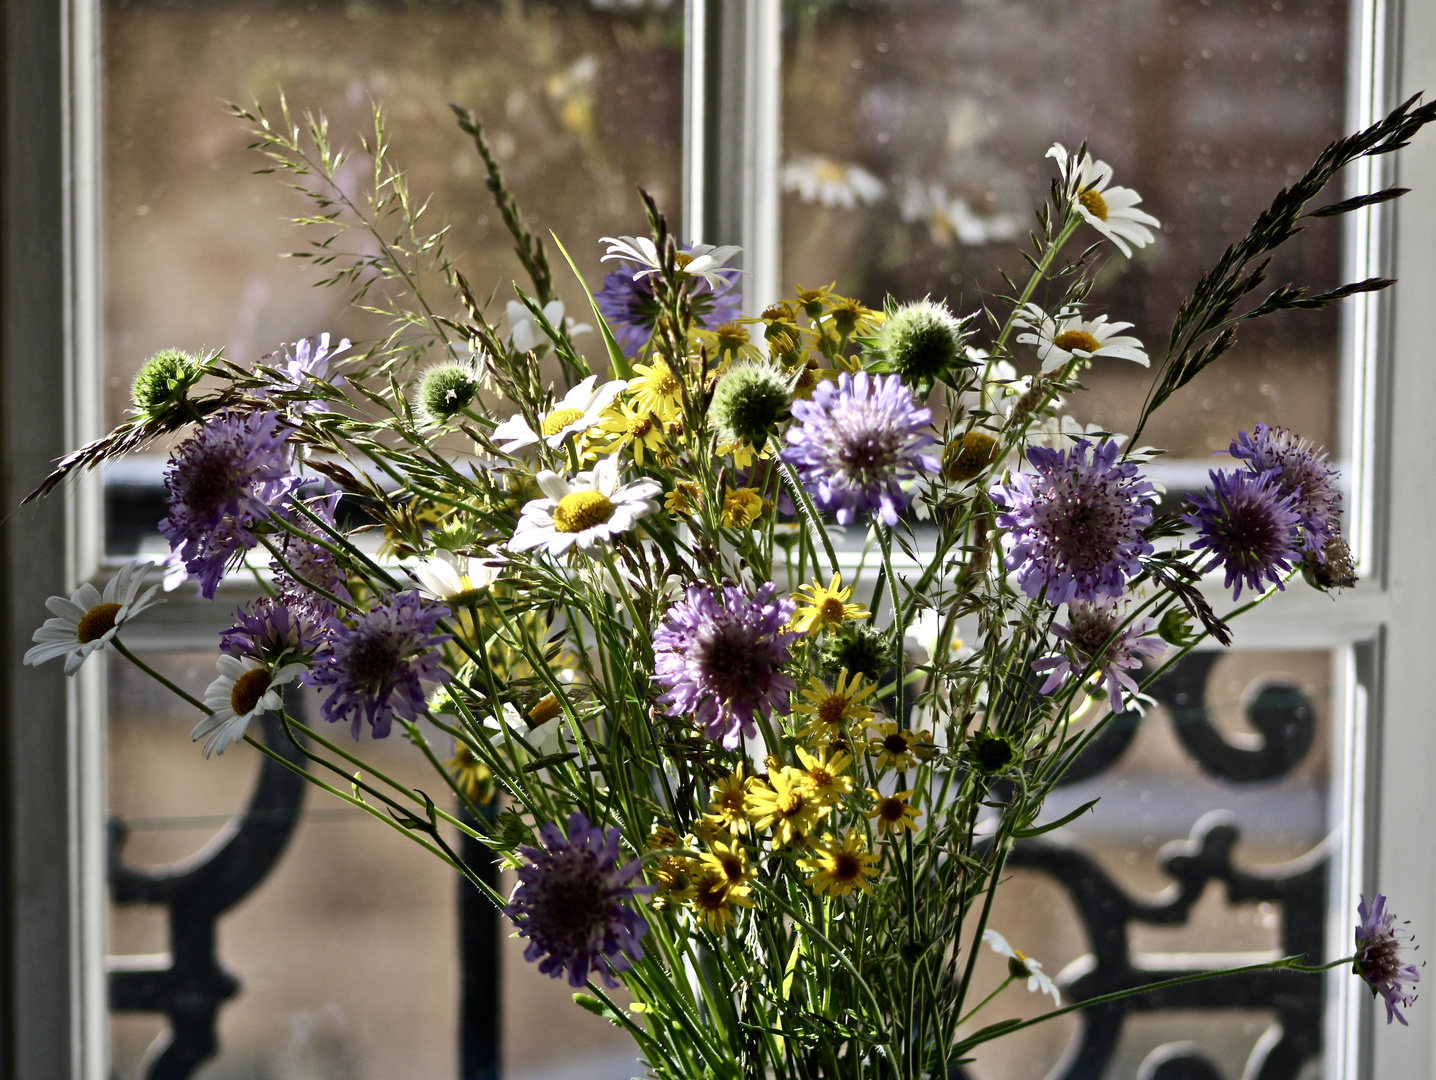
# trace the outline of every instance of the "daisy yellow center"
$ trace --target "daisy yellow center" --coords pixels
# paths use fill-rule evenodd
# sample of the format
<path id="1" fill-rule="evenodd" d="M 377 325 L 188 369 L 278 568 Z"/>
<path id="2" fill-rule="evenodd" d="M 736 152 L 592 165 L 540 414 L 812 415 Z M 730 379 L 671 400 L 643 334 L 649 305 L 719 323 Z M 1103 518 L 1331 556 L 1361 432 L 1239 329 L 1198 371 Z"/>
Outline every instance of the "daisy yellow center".
<path id="1" fill-rule="evenodd" d="M 1052 343 L 1059 349 L 1070 352 L 1078 350 L 1094 353 L 1100 348 L 1100 342 L 1089 332 L 1081 330 L 1069 330 L 1056 335 Z"/>
<path id="2" fill-rule="evenodd" d="M 847 178 L 847 170 L 839 164 L 828 160 L 821 160 L 814 166 L 814 177 L 818 182 L 826 184 L 843 184 Z"/>
<path id="3" fill-rule="evenodd" d="M 982 432 L 969 431 L 949 450 L 946 473 L 950 480 L 973 480 L 995 462 L 999 447 L 996 439 Z"/>
<path id="4" fill-rule="evenodd" d="M 688 253 L 680 252 L 676 252 L 674 258 L 676 268 L 682 270 L 693 261 L 694 256 Z"/>
<path id="5" fill-rule="evenodd" d="M 257 668 L 246 672 L 237 678 L 232 689 L 230 703 L 235 716 L 242 716 L 253 712 L 270 686 L 271 678 L 269 671 L 265 668 Z"/>
<path id="6" fill-rule="evenodd" d="M 826 724 L 833 725 L 841 725 L 845 719 L 849 702 L 845 696 L 835 694 L 828 697 L 818 705 L 817 714 L 819 720 Z"/>
<path id="7" fill-rule="evenodd" d="M 1091 187 L 1079 193 L 1078 200 L 1085 209 L 1095 218 L 1101 221 L 1106 221 L 1108 216 L 1108 209 L 1106 201 L 1101 194 Z"/>
<path id="8" fill-rule="evenodd" d="M 597 491 L 588 490 L 573 492 L 563 497 L 555 508 L 553 518 L 555 530 L 564 533 L 576 533 L 599 525 L 609 520 L 614 512 L 614 505 L 608 497 Z"/>
<path id="9" fill-rule="evenodd" d="M 904 805 L 902 801 L 896 798 L 889 797 L 882 800 L 878 805 L 878 816 L 882 821 L 890 823 L 900 822 L 904 816 Z"/>
<path id="10" fill-rule="evenodd" d="M 581 410 L 571 407 L 552 410 L 544 419 L 541 425 L 543 435 L 549 436 L 555 435 L 568 425 L 580 419 L 584 415 Z"/>
<path id="11" fill-rule="evenodd" d="M 529 712 L 528 716 L 531 726 L 537 727 L 555 718 L 562 711 L 561 706 L 555 695 L 550 694 L 537 702 Z"/>
<path id="12" fill-rule="evenodd" d="M 853 853 L 843 851 L 835 853 L 831 856 L 831 867 L 829 872 L 832 878 L 838 883 L 849 883 L 857 880 L 862 875 L 862 861 Z"/>
<path id="13" fill-rule="evenodd" d="M 93 607 L 79 620 L 77 638 L 81 644 L 87 644 L 101 637 L 115 626 L 115 619 L 122 606 L 116 603 L 103 603 Z"/>
<path id="14" fill-rule="evenodd" d="M 908 740 L 900 734 L 893 734 L 886 736 L 883 740 L 883 747 L 889 753 L 895 755 L 900 755 L 906 753 L 909 745 Z"/>
<path id="15" fill-rule="evenodd" d="M 829 596 L 823 600 L 819 610 L 820 617 L 826 622 L 842 622 L 845 612 L 845 606 L 842 600 L 835 596 Z"/>

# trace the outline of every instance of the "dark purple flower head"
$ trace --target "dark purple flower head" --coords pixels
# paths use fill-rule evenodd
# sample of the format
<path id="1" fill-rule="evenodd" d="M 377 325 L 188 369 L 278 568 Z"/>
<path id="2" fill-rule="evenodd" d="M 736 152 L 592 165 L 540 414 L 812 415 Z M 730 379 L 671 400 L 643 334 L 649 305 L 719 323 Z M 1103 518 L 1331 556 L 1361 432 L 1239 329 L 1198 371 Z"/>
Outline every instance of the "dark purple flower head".
<path id="1" fill-rule="evenodd" d="M 235 624 L 221 634 L 220 651 L 236 657 L 251 656 L 262 660 L 272 667 L 296 661 L 308 662 L 326 645 L 333 607 L 320 599 L 319 603 L 307 596 L 280 596 L 260 598 L 237 611 Z"/>
<path id="2" fill-rule="evenodd" d="M 273 388 L 261 388 L 252 392 L 254 397 L 265 400 L 273 390 L 291 392 L 312 390 L 309 384 L 310 377 L 340 386 L 344 381 L 343 376 L 330 376 L 330 361 L 350 349 L 350 341 L 346 337 L 331 349 L 329 333 L 325 332 L 316 337 L 281 346 L 280 350 L 262 357 L 260 362 L 277 370 L 279 378 L 273 381 Z M 325 407 L 322 401 L 308 400 L 296 394 L 287 399 L 286 403 L 293 413 L 302 413 Z"/>
<path id="3" fill-rule="evenodd" d="M 1046 588 L 1046 601 L 1054 606 L 1065 602 L 1120 598 L 1128 578 L 1140 572 L 1139 558 L 1154 551 L 1141 532 L 1152 520 L 1153 489 L 1132 463 L 1117 463 L 1118 445 L 1112 440 L 1093 448 L 1089 440 L 1081 440 L 1067 452 L 1034 446 L 1026 454 L 1033 470 L 1011 474 L 1007 485 L 995 485 L 988 494 L 1002 511 L 995 520 L 1004 531 L 1005 564 L 1028 595 L 1035 598 Z"/>
<path id="4" fill-rule="evenodd" d="M 174 449 L 163 479 L 170 512 L 158 526 L 174 551 L 179 551 L 188 573 L 200 580 L 200 594 L 210 600 L 227 566 L 241 552 L 258 544 L 253 528 L 270 517 L 272 508 L 291 492 L 299 481 L 291 475 L 291 458 L 285 444 L 289 431 L 276 412 L 235 413 L 227 412 L 210 417 L 197 432 Z"/>
<path id="5" fill-rule="evenodd" d="M 620 830 L 596 828 L 577 810 L 569 817 L 567 838 L 554 823 L 546 823 L 539 829 L 543 847 L 523 846 L 519 851 L 529 862 L 517 869 L 518 882 L 504 911 L 528 943 L 524 956 L 529 962 L 539 961 L 539 972 L 557 978 L 566 972 L 570 986 L 583 987 L 593 970 L 609 988 L 617 985 L 612 974 L 631 970 L 632 962 L 643 959 L 642 939 L 650 928 L 645 918 L 627 903 L 652 887 L 626 885 L 641 869 L 638 859 L 618 866 Z"/>
<path id="6" fill-rule="evenodd" d="M 1277 486 L 1275 471 L 1259 473 L 1210 471 L 1213 487 L 1206 492 L 1190 497 L 1194 513 L 1184 514 L 1182 519 L 1199 530 L 1199 539 L 1192 545 L 1195 550 L 1209 549 L 1214 557 L 1209 565 L 1222 564 L 1226 569 L 1225 587 L 1234 589 L 1234 599 L 1240 599 L 1243 583 L 1254 591 L 1264 590 L 1267 580 L 1283 589 L 1282 575 L 1301 559 L 1301 543 L 1298 530 L 1301 520 L 1294 494 L 1283 494 Z"/>
<path id="7" fill-rule="evenodd" d="M 1360 921 L 1355 930 L 1355 947 L 1354 971 L 1368 983 L 1374 996 L 1378 994 L 1385 1000 L 1388 1025 L 1394 1020 L 1409 1026 L 1397 1007 L 1410 1007 L 1417 998 L 1408 985 L 1419 981 L 1419 970 L 1415 964 L 1402 964 L 1402 948 L 1413 936 L 1386 909 L 1386 896 L 1378 893 L 1369 907 L 1363 894 L 1358 909 Z"/>
<path id="8" fill-rule="evenodd" d="M 800 423 L 788 429 L 782 458 L 797 468 L 804 486 L 820 509 L 834 512 L 839 525 L 852 524 L 869 511 L 875 511 L 887 525 L 895 525 L 912 498 L 902 485 L 923 473 L 937 474 L 941 467 L 937 458 L 921 451 L 935 440 L 926 430 L 932 418 L 929 410 L 917 406 L 910 391 L 896 375 L 873 377 L 863 372 L 841 375 L 837 381 L 819 381 L 810 400 L 795 400 L 791 412 Z"/>
<path id="9" fill-rule="evenodd" d="M 1128 672 L 1140 667 L 1143 661 L 1159 657 L 1166 647 L 1161 639 L 1150 634 L 1155 620 L 1142 619 L 1120 629 L 1124 616 L 1115 601 L 1105 599 L 1093 602 L 1073 601 L 1069 606 L 1068 626 L 1055 626 L 1052 631 L 1064 644 L 1055 655 L 1035 662 L 1032 669 L 1049 674 L 1039 691 L 1044 694 L 1052 693 L 1070 679 L 1084 674 L 1101 682 L 1107 691 L 1109 706 L 1114 713 L 1122 711 L 1122 694 L 1124 690 L 1135 698 L 1140 689 Z"/>
<path id="10" fill-rule="evenodd" d="M 606 274 L 601 287 L 594 295 L 600 311 L 626 356 L 635 358 L 647 344 L 659 310 L 652 291 L 651 277 L 636 278 L 639 269 L 622 263 L 618 268 Z M 690 280 L 690 298 L 695 322 L 699 327 L 711 329 L 738 318 L 740 312 L 740 296 L 732 284 L 715 291 L 705 278 Z"/>
<path id="11" fill-rule="evenodd" d="M 790 599 L 774 600 L 775 584 L 765 583 L 751 599 L 736 586 L 723 587 L 721 607 L 717 590 L 701 585 L 690 586 L 684 599 L 672 605 L 652 637 L 655 654 L 654 680 L 668 689 L 660 699 L 674 718 L 691 714 L 707 735 L 729 749 L 738 747 L 742 735 L 755 735 L 754 715 L 787 714 L 794 680 L 778 670 L 791 659 L 788 645 L 801 634 L 780 632 L 796 605 Z"/>
<path id="12" fill-rule="evenodd" d="M 272 542 L 283 558 L 283 565 L 277 559 L 270 561 L 280 595 L 307 597 L 330 615 L 335 613 L 334 603 L 310 587 L 316 586 L 346 602 L 352 599 L 347 589 L 347 574 L 332 552 L 320 544 L 306 539 L 288 530 L 275 534 Z M 328 525 L 335 526 L 337 505 L 342 493 L 332 488 L 324 496 L 304 499 L 304 507 Z M 317 539 L 328 539 L 325 533 L 309 519 L 296 511 L 285 515 L 292 525 Z"/>
<path id="13" fill-rule="evenodd" d="M 310 685 L 332 688 L 322 707 L 323 718 L 331 723 L 347 719 L 357 741 L 364 719 L 370 723 L 374 739 L 388 736 L 394 715 L 416 721 L 426 713 L 424 682 L 447 682 L 450 676 L 442 667 L 439 646 L 451 637 L 433 634 L 438 620 L 449 616 L 449 608 L 425 602 L 416 590 L 384 596 L 370 608 L 356 615 L 352 627 L 341 623 L 333 626 L 331 649 L 303 680 Z"/>
<path id="14" fill-rule="evenodd" d="M 1328 463 L 1326 451 L 1285 429 L 1258 423 L 1251 434 L 1242 431 L 1229 447 L 1233 456 L 1247 461 L 1252 471 L 1259 473 L 1275 471 L 1278 492 L 1295 498 L 1295 507 L 1301 518 L 1304 548 L 1321 561 L 1323 547 L 1332 535 L 1339 532 L 1340 494 L 1336 486 L 1338 471 Z"/>

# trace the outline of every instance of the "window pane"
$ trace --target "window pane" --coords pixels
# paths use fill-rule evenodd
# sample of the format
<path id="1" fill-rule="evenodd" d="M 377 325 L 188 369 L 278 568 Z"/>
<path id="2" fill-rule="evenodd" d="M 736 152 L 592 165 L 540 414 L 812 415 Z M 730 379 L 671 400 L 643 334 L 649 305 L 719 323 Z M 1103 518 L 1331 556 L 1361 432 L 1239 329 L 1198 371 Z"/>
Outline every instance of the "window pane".
<path id="1" fill-rule="evenodd" d="M 1159 357 L 1178 304 L 1224 247 L 1240 237 L 1281 186 L 1291 182 L 1344 127 L 1346 14 L 1343 0 L 1165 0 L 1147 5 L 1085 0 L 1079 3 L 802 3 L 795 5 L 785 35 L 783 281 L 816 287 L 837 276 L 839 289 L 875 302 L 888 293 L 904 301 L 931 294 L 966 312 L 1005 290 L 998 269 L 1025 283 L 1029 270 L 1020 257 L 1036 206 L 1055 172 L 1043 153 L 1056 141 L 1072 149 L 1089 139 L 1093 155 L 1114 165 L 1116 184 L 1135 188 L 1163 226 L 1156 243 L 1127 260 L 1114 253 L 1100 272 L 1093 299 L 1111 319 L 1125 321 Z M 1178 458 L 1203 459 L 1259 420 L 1287 426 L 1337 450 L 1338 314 L 1330 310 L 1274 319 L 1243 329 L 1234 352 L 1174 398 L 1142 436 Z M 1091 390 L 1073 402 L 1076 418 L 1131 432 L 1151 373 L 1122 360 L 1104 360 L 1082 377 Z M 1337 283 L 1340 225 L 1318 222 L 1274 261 L 1269 281 L 1329 286 Z M 1099 236 L 1084 226 L 1075 236 L 1070 255 Z"/>

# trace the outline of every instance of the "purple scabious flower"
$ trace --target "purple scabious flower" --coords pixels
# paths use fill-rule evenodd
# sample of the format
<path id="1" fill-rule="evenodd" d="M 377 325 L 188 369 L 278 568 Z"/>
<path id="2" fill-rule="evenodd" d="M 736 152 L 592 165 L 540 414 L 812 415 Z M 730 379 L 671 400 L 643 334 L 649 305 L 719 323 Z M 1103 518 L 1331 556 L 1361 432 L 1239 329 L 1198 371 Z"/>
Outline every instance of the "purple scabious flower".
<path id="1" fill-rule="evenodd" d="M 592 827 L 582 812 L 574 811 L 569 818 L 567 838 L 553 822 L 539 828 L 543 847 L 522 846 L 519 851 L 529 862 L 517 869 L 518 882 L 504 911 L 528 943 L 524 956 L 529 962 L 539 961 L 539 971 L 557 979 L 566 971 L 570 986 L 582 988 L 593 970 L 609 988 L 617 985 L 612 973 L 628 971 L 644 955 L 641 941 L 650 928 L 643 916 L 627 905 L 636 895 L 650 891 L 653 887 L 626 885 L 640 870 L 639 859 L 618 866 L 620 830 Z"/>
<path id="2" fill-rule="evenodd" d="M 333 625 L 330 652 L 303 680 L 310 685 L 332 688 L 322 707 L 322 716 L 331 723 L 348 720 L 356 741 L 364 720 L 370 723 L 374 739 L 388 737 L 395 714 L 414 721 L 426 713 L 424 682 L 448 682 L 450 675 L 442 667 L 438 646 L 451 639 L 449 635 L 433 634 L 438 620 L 450 614 L 448 607 L 426 603 L 415 590 L 383 596 L 374 606 L 357 614 L 353 625 Z"/>
<path id="3" fill-rule="evenodd" d="M 1039 692 L 1049 695 L 1072 678 L 1088 673 L 1105 687 L 1112 712 L 1122 712 L 1122 694 L 1124 690 L 1135 698 L 1140 688 L 1127 672 L 1140 667 L 1143 661 L 1160 657 L 1166 648 L 1161 639 L 1150 635 L 1155 620 L 1143 619 L 1124 627 L 1122 614 L 1114 601 L 1103 599 L 1093 602 L 1074 601 L 1069 604 L 1068 625 L 1054 627 L 1053 632 L 1064 644 L 1055 655 L 1033 662 L 1033 671 L 1049 673 Z"/>
<path id="4" fill-rule="evenodd" d="M 866 371 L 854 375 L 843 373 L 836 382 L 819 381 L 810 400 L 794 400 L 791 413 L 799 423 L 788 429 L 781 457 L 797 469 L 803 485 L 820 509 L 834 512 L 838 523 L 847 526 L 869 511 L 875 511 L 887 525 L 894 526 L 912 498 L 902 485 L 923 473 L 937 474 L 941 467 L 937 458 L 921 451 L 935 440 L 926 430 L 931 421 L 931 411 L 918 406 L 898 375 L 870 377 Z"/>
<path id="5" fill-rule="evenodd" d="M 1416 996 L 1407 984 L 1419 982 L 1419 970 L 1415 964 L 1402 964 L 1402 949 L 1412 936 L 1386 909 L 1386 896 L 1378 893 L 1369 907 L 1363 894 L 1358 909 L 1360 921 L 1355 930 L 1355 945 L 1354 972 L 1367 982 L 1374 996 L 1379 994 L 1386 1004 L 1388 1025 L 1394 1020 L 1409 1026 L 1397 1007 L 1408 1007 L 1415 1002 Z"/>
<path id="6" fill-rule="evenodd" d="M 324 402 L 305 398 L 293 392 L 308 390 L 310 377 L 340 386 L 344 381 L 342 376 L 330 376 L 330 361 L 350 349 L 350 341 L 346 338 L 330 348 L 330 333 L 324 332 L 316 337 L 281 346 L 280 350 L 262 357 L 261 362 L 276 369 L 279 377 L 272 380 L 272 386 L 253 390 L 252 396 L 264 400 L 275 390 L 291 392 L 285 402 L 293 413 L 299 414 L 323 408 Z"/>
<path id="7" fill-rule="evenodd" d="M 720 606 L 718 590 L 702 585 L 690 586 L 684 599 L 672 605 L 654 634 L 655 681 L 668 689 L 658 700 L 668 707 L 669 716 L 692 715 L 708 736 L 730 750 L 739 746 L 741 735 L 755 735 L 754 714 L 760 712 L 765 718 L 789 712 L 788 696 L 797 684 L 778 669 L 791 659 L 789 644 L 801 634 L 781 632 L 795 606 L 791 599 L 774 600 L 776 586 L 770 582 L 760 587 L 751 599 L 739 587 L 723 587 Z"/>
<path id="8" fill-rule="evenodd" d="M 600 311 L 626 356 L 636 358 L 648 342 L 659 310 L 649 277 L 637 278 L 638 268 L 622 263 L 618 268 L 606 274 L 601 287 L 594 295 Z M 698 278 L 690 281 L 690 298 L 694 320 L 699 327 L 712 329 L 739 317 L 741 297 L 733 286 L 725 286 L 716 291 L 706 279 Z"/>
<path id="9" fill-rule="evenodd" d="M 1084 438 L 1067 452 L 1034 446 L 1026 454 L 1033 471 L 1011 474 L 1007 483 L 994 486 L 988 494 L 1002 511 L 995 520 L 1001 529 L 1007 569 L 1014 571 L 1025 594 L 1035 598 L 1046 588 L 1045 600 L 1054 606 L 1065 603 L 1121 597 L 1127 580 L 1141 571 L 1139 559 L 1155 550 L 1141 532 L 1151 521 L 1155 491 L 1132 463 L 1117 463 L 1118 445 L 1112 440 L 1095 447 Z"/>
<path id="10" fill-rule="evenodd" d="M 283 564 L 277 559 L 271 561 L 276 586 L 281 595 L 307 598 L 330 616 L 336 611 L 335 604 L 310 586 L 317 586 L 347 603 L 352 599 L 347 587 L 347 573 L 332 552 L 320 544 L 287 530 L 275 535 L 272 542 L 283 559 Z M 323 496 L 304 500 L 304 507 L 329 526 L 336 526 L 336 511 L 341 492 L 332 490 Z M 327 537 L 318 526 L 296 511 L 285 515 L 295 528 L 317 539 Z"/>
<path id="11" fill-rule="evenodd" d="M 1275 471 L 1277 489 L 1284 495 L 1292 495 L 1301 518 L 1304 548 L 1320 561 L 1324 561 L 1322 550 L 1329 539 L 1339 531 L 1340 494 L 1336 486 L 1338 471 L 1328 463 L 1326 451 L 1283 428 L 1257 424 L 1251 434 L 1242 431 L 1230 445 L 1230 454 L 1247 462 L 1251 470 L 1257 473 Z"/>
<path id="12" fill-rule="evenodd" d="M 237 554 L 259 543 L 253 528 L 271 516 L 272 506 L 290 493 L 299 482 L 291 473 L 291 456 L 285 444 L 289 431 L 276 412 L 226 413 L 210 417 L 197 432 L 176 447 L 165 470 L 164 485 L 170 513 L 158 526 L 173 550 L 179 552 L 187 572 L 200 580 L 200 595 L 211 600 L 224 571 Z"/>
<path id="13" fill-rule="evenodd" d="M 317 597 L 280 594 L 273 597 L 263 597 L 237 610 L 235 624 L 220 635 L 220 651 L 238 658 L 255 657 L 272 666 L 295 661 L 309 661 L 327 645 L 332 612 L 330 604 Z"/>
<path id="14" fill-rule="evenodd" d="M 1194 513 L 1183 514 L 1183 520 L 1197 529 L 1200 537 L 1193 545 L 1193 550 L 1208 550 L 1213 554 L 1207 568 L 1221 563 L 1226 570 L 1225 587 L 1234 588 L 1233 599 L 1239 599 L 1244 584 L 1259 593 L 1268 581 L 1283 589 L 1282 576 L 1301 558 L 1300 517 L 1295 495 L 1280 492 L 1275 470 L 1260 473 L 1210 471 L 1213 486 L 1207 492 L 1190 497 Z"/>

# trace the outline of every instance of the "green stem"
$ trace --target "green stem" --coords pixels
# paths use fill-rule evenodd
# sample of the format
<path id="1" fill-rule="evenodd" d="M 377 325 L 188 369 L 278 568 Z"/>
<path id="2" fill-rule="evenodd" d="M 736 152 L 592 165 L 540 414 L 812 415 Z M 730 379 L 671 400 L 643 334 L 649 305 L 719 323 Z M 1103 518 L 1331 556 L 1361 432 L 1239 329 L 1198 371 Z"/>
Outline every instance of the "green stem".
<path id="1" fill-rule="evenodd" d="M 159 683 L 206 715 L 213 715 L 213 711 L 201 701 L 182 689 L 138 657 L 116 637 L 110 642 L 118 652 L 137 667 Z"/>

